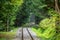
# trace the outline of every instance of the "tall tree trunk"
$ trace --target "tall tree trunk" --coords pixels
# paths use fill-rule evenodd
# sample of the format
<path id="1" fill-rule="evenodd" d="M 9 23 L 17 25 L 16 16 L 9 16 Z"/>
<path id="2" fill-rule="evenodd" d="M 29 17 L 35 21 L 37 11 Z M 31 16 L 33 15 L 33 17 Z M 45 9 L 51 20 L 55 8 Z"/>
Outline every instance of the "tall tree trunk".
<path id="1" fill-rule="evenodd" d="M 59 28 L 60 24 L 60 16 L 58 16 L 56 20 L 56 32 L 59 33 L 60 31 L 60 26 Z M 55 11 L 60 15 L 59 5 L 58 4 L 58 0 L 55 0 Z"/>
<path id="2" fill-rule="evenodd" d="M 9 30 L 9 12 L 7 15 L 7 33 Z"/>
<path id="3" fill-rule="evenodd" d="M 60 9 L 59 11 L 58 0 L 55 0 L 55 9 L 59 14 Z"/>

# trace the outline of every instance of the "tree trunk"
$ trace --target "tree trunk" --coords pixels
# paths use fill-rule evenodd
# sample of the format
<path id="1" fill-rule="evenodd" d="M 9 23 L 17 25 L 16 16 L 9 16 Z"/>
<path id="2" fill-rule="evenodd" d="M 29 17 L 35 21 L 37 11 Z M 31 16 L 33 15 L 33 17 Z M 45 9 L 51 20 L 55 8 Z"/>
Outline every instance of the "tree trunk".
<path id="1" fill-rule="evenodd" d="M 7 14 L 7 30 L 6 30 L 8 33 L 9 29 L 9 14 Z"/>
<path id="2" fill-rule="evenodd" d="M 60 16 L 58 16 L 56 20 L 56 32 L 59 33 L 60 31 L 60 27 L 59 29 L 60 23 Z M 59 5 L 58 4 L 58 0 L 55 0 L 55 11 L 60 15 Z"/>
<path id="3" fill-rule="evenodd" d="M 58 0 L 55 0 L 55 12 L 56 10 L 59 14 L 60 9 L 59 11 Z"/>

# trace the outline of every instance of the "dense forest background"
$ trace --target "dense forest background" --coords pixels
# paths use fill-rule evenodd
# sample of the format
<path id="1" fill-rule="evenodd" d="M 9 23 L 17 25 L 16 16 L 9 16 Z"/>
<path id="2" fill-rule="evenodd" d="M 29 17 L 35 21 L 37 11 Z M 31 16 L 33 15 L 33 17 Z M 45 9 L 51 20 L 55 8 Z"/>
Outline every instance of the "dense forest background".
<path id="1" fill-rule="evenodd" d="M 37 34 L 42 34 L 38 36 L 42 37 L 44 40 L 60 40 L 60 0 L 0 0 L 0 31 L 5 32 L 11 31 L 13 28 L 20 27 L 26 24 L 27 23 L 29 23 L 29 18 L 31 13 L 34 14 L 35 18 L 35 24 L 39 25 L 37 26 L 39 27 L 31 28 L 35 31 L 36 31 Z M 38 30 L 37 31 L 37 29 L 38 29 Z M 50 34 L 51 34 L 51 35 L 50 36 Z"/>

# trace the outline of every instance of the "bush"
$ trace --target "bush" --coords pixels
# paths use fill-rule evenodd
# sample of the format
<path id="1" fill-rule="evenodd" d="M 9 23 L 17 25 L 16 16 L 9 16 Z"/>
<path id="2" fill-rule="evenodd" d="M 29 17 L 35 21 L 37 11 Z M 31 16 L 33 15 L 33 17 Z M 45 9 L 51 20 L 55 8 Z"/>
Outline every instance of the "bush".
<path id="1" fill-rule="evenodd" d="M 49 38 L 53 37 L 56 33 L 56 22 L 55 24 L 56 20 L 56 17 L 50 17 L 50 19 L 48 18 L 42 20 L 39 25 L 40 29 L 43 29 L 41 30 L 40 30 L 41 32 L 44 28 L 44 31 L 41 33 L 39 34 L 43 34 L 40 36 L 43 36 L 45 38 Z"/>
<path id="2" fill-rule="evenodd" d="M 39 24 L 40 27 L 44 29 L 48 28 L 49 27 L 48 23 L 49 25 L 50 21 L 47 17 L 46 19 L 42 20 Z"/>
<path id="3" fill-rule="evenodd" d="M 48 18 L 44 19 L 39 23 L 39 27 L 44 28 L 42 29 L 46 29 L 50 27 L 57 27 L 55 25 L 56 19 L 55 21 L 56 17 L 51 17 L 50 19 Z"/>

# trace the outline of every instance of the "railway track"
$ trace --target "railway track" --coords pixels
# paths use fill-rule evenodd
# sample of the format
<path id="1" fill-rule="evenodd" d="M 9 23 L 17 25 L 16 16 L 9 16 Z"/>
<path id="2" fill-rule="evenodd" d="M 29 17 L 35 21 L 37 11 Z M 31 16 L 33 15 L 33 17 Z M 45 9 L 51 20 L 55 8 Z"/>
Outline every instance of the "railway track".
<path id="1" fill-rule="evenodd" d="M 19 29 L 18 29 L 16 37 L 14 40 L 40 40 L 40 37 L 39 39 L 33 31 L 31 31 L 31 28 L 21 28 Z"/>

